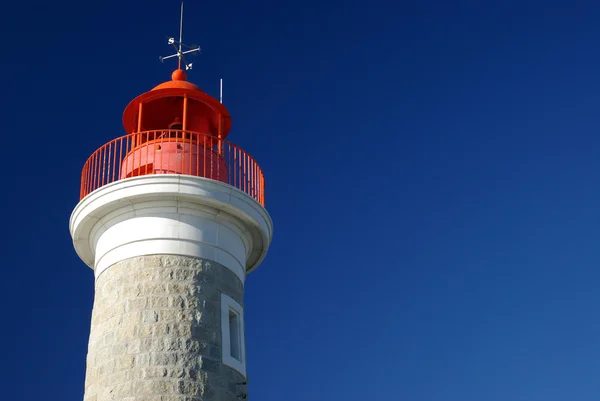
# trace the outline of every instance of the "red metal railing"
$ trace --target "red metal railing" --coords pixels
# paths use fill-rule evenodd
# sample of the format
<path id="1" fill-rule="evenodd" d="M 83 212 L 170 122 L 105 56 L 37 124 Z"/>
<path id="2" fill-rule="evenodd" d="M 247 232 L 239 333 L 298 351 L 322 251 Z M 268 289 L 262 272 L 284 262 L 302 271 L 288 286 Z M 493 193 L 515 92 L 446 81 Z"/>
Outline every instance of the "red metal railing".
<path id="1" fill-rule="evenodd" d="M 91 192 L 109 183 L 131 177 L 155 174 L 185 174 L 217 180 L 236 187 L 251 196 L 264 206 L 264 177 L 261 169 L 254 159 L 242 149 L 231 143 L 207 134 L 180 130 L 155 130 L 126 135 L 108 142 L 91 155 L 85 163 L 82 172 L 80 198 L 82 199 Z"/>

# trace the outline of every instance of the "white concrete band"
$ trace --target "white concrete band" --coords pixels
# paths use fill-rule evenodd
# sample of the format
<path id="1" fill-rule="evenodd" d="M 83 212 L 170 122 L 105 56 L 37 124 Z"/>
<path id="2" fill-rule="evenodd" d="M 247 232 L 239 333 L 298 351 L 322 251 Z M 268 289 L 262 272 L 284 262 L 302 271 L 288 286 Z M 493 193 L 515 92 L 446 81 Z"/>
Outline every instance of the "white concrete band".
<path id="1" fill-rule="evenodd" d="M 82 260 L 95 271 L 96 277 L 113 264 L 131 257 L 156 254 L 172 254 L 210 259 L 230 269 L 244 282 L 246 273 L 257 267 L 265 257 L 272 238 L 273 228 L 271 218 L 263 207 L 250 196 L 234 187 L 215 180 L 183 175 L 149 175 L 117 181 L 99 188 L 81 200 L 72 213 L 70 221 L 70 230 L 76 251 Z"/>

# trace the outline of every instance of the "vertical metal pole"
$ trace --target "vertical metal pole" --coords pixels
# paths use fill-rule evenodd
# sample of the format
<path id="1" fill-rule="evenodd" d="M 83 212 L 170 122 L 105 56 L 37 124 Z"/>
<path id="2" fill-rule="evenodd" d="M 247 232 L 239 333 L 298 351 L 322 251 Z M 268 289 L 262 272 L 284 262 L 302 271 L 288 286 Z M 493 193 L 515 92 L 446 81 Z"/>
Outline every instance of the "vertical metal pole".
<path id="1" fill-rule="evenodd" d="M 137 130 L 137 134 L 140 135 L 142 128 L 142 122 L 143 110 L 143 106 L 142 102 L 139 103 L 138 112 L 138 119 Z M 134 141 L 133 147 L 135 147 L 137 144 L 135 140 Z"/>
<path id="2" fill-rule="evenodd" d="M 187 94 L 184 94 L 183 109 L 182 133 L 181 136 L 182 143 L 181 144 L 182 147 L 181 152 L 181 174 L 185 174 L 184 168 L 185 154 L 186 156 L 185 145 L 185 139 L 187 127 L 187 116 L 188 98 Z M 190 164 L 191 162 L 191 154 L 190 156 Z M 190 165 L 190 171 L 191 169 L 191 163 Z"/>
<path id="3" fill-rule="evenodd" d="M 183 109 L 183 117 L 182 128 L 184 132 L 184 134 L 187 128 L 187 117 L 188 99 L 188 95 L 186 94 L 184 94 Z"/>
<path id="4" fill-rule="evenodd" d="M 220 157 L 222 154 L 222 116 L 220 113 L 218 116 L 218 153 Z"/>

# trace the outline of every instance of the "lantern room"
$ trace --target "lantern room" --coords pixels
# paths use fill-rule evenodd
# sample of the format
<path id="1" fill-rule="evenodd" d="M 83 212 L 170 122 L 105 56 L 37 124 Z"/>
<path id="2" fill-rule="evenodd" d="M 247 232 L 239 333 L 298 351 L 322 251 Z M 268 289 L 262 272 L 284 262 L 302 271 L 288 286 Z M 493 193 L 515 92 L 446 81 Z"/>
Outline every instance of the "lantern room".
<path id="1" fill-rule="evenodd" d="M 221 103 L 186 80 L 186 73 L 178 68 L 172 75 L 172 79 L 135 98 L 125 109 L 123 116 L 123 125 L 127 133 L 132 134 L 132 141 L 121 166 L 120 179 L 150 174 L 187 174 L 207 177 L 227 183 L 228 169 L 222 154 L 222 141 L 229 133 L 231 126 L 231 119 L 228 111 Z"/>

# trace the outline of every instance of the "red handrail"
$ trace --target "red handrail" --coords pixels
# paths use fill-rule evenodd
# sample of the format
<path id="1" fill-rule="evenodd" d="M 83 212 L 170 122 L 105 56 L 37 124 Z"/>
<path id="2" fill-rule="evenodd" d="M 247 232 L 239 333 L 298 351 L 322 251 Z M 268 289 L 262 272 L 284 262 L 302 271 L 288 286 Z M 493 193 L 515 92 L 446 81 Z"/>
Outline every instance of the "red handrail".
<path id="1" fill-rule="evenodd" d="M 185 174 L 217 180 L 233 186 L 248 194 L 264 206 L 264 176 L 260 167 L 252 156 L 239 147 L 225 140 L 206 134 L 180 130 L 154 130 L 125 135 L 108 142 L 93 153 L 84 164 L 82 171 L 80 198 L 109 183 L 136 176 L 158 174 Z"/>

